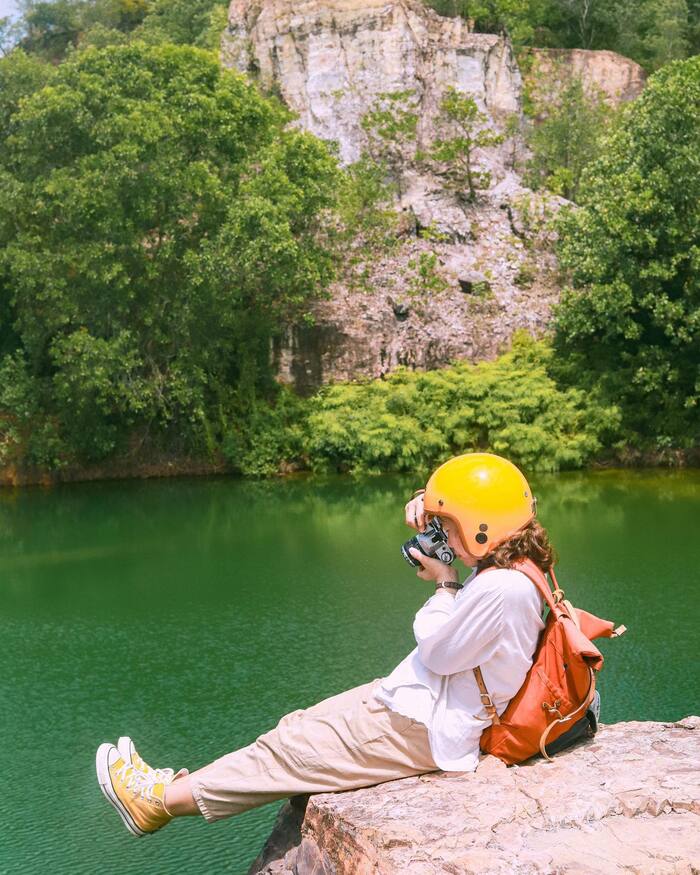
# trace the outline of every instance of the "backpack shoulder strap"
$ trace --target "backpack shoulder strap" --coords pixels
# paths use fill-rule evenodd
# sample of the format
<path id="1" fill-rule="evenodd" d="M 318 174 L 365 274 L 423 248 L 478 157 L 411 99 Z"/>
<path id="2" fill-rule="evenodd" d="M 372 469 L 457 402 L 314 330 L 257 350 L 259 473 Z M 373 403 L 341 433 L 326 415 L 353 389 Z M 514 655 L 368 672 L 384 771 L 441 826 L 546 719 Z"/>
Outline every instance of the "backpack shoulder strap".
<path id="1" fill-rule="evenodd" d="M 550 610 L 555 611 L 555 605 L 562 601 L 565 593 L 559 588 L 553 568 L 550 568 L 549 574 L 554 588 L 553 592 L 544 572 L 530 559 L 522 559 L 515 564 L 514 568 L 527 576 L 537 588 L 545 600 Z"/>
<path id="2" fill-rule="evenodd" d="M 480 667 L 476 666 L 473 670 L 476 682 L 479 689 L 481 701 L 487 713 L 488 717 L 495 726 L 501 722 L 496 709 L 484 681 Z"/>
<path id="3" fill-rule="evenodd" d="M 514 566 L 515 570 L 521 571 L 533 582 L 544 598 L 551 611 L 555 612 L 555 595 L 560 594 L 559 599 L 563 598 L 563 592 L 559 588 L 552 568 L 550 572 L 555 589 L 553 594 L 544 572 L 531 560 L 523 559 Z M 479 665 L 472 670 L 480 693 L 481 701 L 487 714 L 493 725 L 497 725 L 501 722 L 493 702 L 484 681 L 481 670 Z M 485 573 L 492 569 L 488 568 L 480 573 Z"/>

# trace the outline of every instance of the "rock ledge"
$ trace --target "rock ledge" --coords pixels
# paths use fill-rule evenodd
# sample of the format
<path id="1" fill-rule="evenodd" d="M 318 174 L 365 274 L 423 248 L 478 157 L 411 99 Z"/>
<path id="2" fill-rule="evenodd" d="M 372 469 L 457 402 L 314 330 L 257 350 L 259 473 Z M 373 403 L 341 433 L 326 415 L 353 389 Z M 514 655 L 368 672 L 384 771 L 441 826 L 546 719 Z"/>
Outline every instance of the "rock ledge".
<path id="1" fill-rule="evenodd" d="M 558 756 L 552 764 L 539 760 L 511 769 L 489 756 L 483 760 L 476 773 L 433 773 L 350 792 L 311 796 L 305 808 L 301 797 L 284 804 L 270 838 L 248 875 L 383 875 L 443 873 L 489 873 L 525 875 L 532 873 L 637 873 L 647 875 L 690 875 L 700 872 L 700 717 L 689 717 L 676 723 L 630 722 L 601 727 L 596 738 Z"/>

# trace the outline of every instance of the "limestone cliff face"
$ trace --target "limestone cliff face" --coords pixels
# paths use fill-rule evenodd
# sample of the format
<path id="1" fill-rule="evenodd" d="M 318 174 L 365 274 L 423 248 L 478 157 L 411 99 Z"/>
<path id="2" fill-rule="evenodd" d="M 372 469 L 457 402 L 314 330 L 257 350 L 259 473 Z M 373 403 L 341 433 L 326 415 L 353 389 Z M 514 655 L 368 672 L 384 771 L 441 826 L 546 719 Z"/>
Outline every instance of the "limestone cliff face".
<path id="1" fill-rule="evenodd" d="M 558 755 L 551 764 L 539 759 L 510 769 L 490 756 L 484 759 L 475 773 L 431 773 L 341 794 L 324 794 L 296 799 L 282 807 L 274 832 L 248 875 L 443 875 L 551 875 L 555 873 L 584 873 L 588 875 L 690 875 L 700 870 L 700 791 L 697 780 L 697 765 L 700 754 L 700 717 L 689 717 L 677 723 L 630 722 L 601 727 L 595 738 Z"/>
<path id="2" fill-rule="evenodd" d="M 328 0 L 233 0 L 229 12 L 229 29 L 224 41 L 224 61 L 240 69 L 258 73 L 263 87 L 277 86 L 286 103 L 300 115 L 300 123 L 319 137 L 338 141 L 343 162 L 357 160 L 363 142 L 358 121 L 380 92 L 414 89 L 420 118 L 419 142 L 430 132 L 441 93 L 449 84 L 473 94 L 494 117 L 519 110 L 521 79 L 510 45 L 499 36 L 470 33 L 464 20 L 440 17 L 418 0 Z"/>
<path id="3" fill-rule="evenodd" d="M 646 82 L 646 73 L 639 64 L 612 51 L 573 49 L 550 49 L 532 48 L 527 53 L 533 60 L 531 74 L 541 79 L 548 79 L 552 81 L 573 76 L 580 77 L 589 90 L 599 89 L 613 105 L 632 100 L 640 94 Z"/>
<path id="4" fill-rule="evenodd" d="M 412 168 L 404 171 L 399 205 L 404 221 L 402 247 L 365 265 L 365 292 L 352 291 L 345 276 L 332 287 L 330 299 L 314 305 L 315 328 L 288 328 L 273 349 L 280 377 L 306 392 L 329 380 L 383 375 L 398 365 L 435 367 L 456 359 L 478 360 L 493 357 L 507 345 L 516 327 L 542 333 L 560 285 L 546 222 L 562 204 L 560 198 L 532 194 L 515 171 L 525 147 L 517 131 L 500 145 L 476 153 L 477 168 L 491 173 L 491 185 L 472 205 L 446 190 L 444 178 Z M 297 123 L 323 139 L 335 141 L 344 164 L 357 160 L 366 141 L 360 121 L 380 93 L 410 90 L 419 119 L 416 147 L 425 147 L 434 137 L 441 94 L 451 85 L 473 97 L 494 128 L 504 131 L 507 118 L 522 120 L 523 81 L 510 44 L 503 36 L 472 33 L 464 20 L 441 17 L 416 0 L 233 0 L 222 44 L 222 62 L 254 76 L 265 89 L 276 91 L 298 115 Z M 587 53 L 574 63 L 585 77 L 627 82 L 615 100 L 631 97 L 642 81 L 626 71 L 626 59 L 607 60 L 604 69 L 591 58 L 614 53 Z M 418 267 L 421 255 L 435 258 L 435 272 L 445 286 L 439 293 L 421 288 Z M 422 236 L 429 227 L 443 236 L 439 241 Z"/>

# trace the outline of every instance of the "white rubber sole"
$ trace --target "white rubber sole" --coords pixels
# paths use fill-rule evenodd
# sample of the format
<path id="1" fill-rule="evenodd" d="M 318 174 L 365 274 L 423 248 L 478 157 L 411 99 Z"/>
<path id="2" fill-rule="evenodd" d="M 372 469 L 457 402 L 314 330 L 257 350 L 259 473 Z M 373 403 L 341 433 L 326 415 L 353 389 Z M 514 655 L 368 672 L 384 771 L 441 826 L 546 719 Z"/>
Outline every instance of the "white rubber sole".
<path id="1" fill-rule="evenodd" d="M 129 813 L 118 797 L 114 789 L 109 769 L 109 759 L 112 751 L 119 755 L 118 749 L 109 743 L 102 743 L 96 752 L 96 770 L 98 782 L 104 796 L 118 812 L 124 824 L 131 834 L 137 837 L 141 837 L 149 834 L 138 827 Z"/>

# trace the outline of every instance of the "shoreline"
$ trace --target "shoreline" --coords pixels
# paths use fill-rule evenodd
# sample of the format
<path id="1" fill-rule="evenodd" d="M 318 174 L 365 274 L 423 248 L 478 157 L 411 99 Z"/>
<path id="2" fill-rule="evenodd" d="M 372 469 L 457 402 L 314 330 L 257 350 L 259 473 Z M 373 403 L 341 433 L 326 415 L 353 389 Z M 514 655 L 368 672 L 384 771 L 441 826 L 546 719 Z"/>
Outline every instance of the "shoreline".
<path id="1" fill-rule="evenodd" d="M 146 462 L 123 461 L 91 466 L 71 466 L 55 471 L 33 468 L 22 469 L 15 466 L 0 467 L 0 488 L 19 488 L 27 486 L 39 486 L 50 487 L 65 483 L 70 483 L 121 480 L 140 480 L 160 478 L 222 475 L 235 473 L 223 460 L 201 460 L 186 458 L 175 458 Z"/>
<path id="2" fill-rule="evenodd" d="M 311 470 L 302 464 L 282 464 L 275 474 L 264 477 L 254 477 L 236 472 L 223 458 L 201 459 L 186 457 L 175 457 L 141 461 L 123 459 L 91 466 L 70 466 L 54 471 L 36 468 L 23 468 L 13 465 L 0 467 L 0 488 L 19 488 L 27 486 L 39 486 L 50 487 L 66 483 L 88 482 L 118 480 L 141 480 L 179 477 L 236 476 L 242 479 L 277 479 L 305 473 L 312 474 Z M 547 473 L 589 472 L 610 470 L 653 469 L 679 470 L 700 468 L 700 447 L 692 450 L 677 450 L 660 453 L 626 452 L 613 458 L 596 460 L 587 466 Z M 381 474 L 394 474 L 402 472 L 385 471 Z"/>

